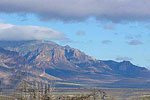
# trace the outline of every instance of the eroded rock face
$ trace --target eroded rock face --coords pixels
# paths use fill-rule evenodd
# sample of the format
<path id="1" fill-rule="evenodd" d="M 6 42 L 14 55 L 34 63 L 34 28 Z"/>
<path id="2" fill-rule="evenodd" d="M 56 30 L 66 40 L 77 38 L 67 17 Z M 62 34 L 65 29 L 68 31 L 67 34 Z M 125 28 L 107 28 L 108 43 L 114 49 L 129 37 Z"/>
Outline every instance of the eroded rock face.
<path id="1" fill-rule="evenodd" d="M 4 48 L 0 48 L 0 79 L 2 83 L 2 85 L 7 85 L 8 88 L 10 86 L 15 84 L 12 83 L 16 83 L 16 82 L 20 80 L 16 78 L 18 77 L 13 77 L 15 76 L 15 72 L 18 70 L 19 70 L 24 67 L 25 67 L 26 63 L 26 60 L 16 52 L 3 49 Z"/>
<path id="2" fill-rule="evenodd" d="M 12 51 L 6 50 L 2 48 L 0 48 L 0 64 L 6 67 L 7 65 L 8 69 L 10 66 L 10 68 L 14 68 L 21 67 L 22 64 L 23 66 L 26 62 L 26 60 L 21 56 L 19 56 L 19 53 Z"/>
<path id="3" fill-rule="evenodd" d="M 91 60 L 92 61 L 97 61 L 95 59 L 89 56 L 88 56 L 82 52 L 76 49 L 68 47 L 67 45 L 65 48 L 65 55 L 68 61 L 69 60 L 71 62 L 75 62 L 73 63 L 77 62 L 75 63 L 83 62 L 87 62 Z"/>
<path id="4" fill-rule="evenodd" d="M 51 50 L 52 54 L 51 57 L 52 57 L 52 61 L 53 63 L 57 63 L 61 61 L 65 61 L 63 62 L 67 61 L 65 54 L 65 51 L 63 49 L 59 48 L 55 48 Z"/>

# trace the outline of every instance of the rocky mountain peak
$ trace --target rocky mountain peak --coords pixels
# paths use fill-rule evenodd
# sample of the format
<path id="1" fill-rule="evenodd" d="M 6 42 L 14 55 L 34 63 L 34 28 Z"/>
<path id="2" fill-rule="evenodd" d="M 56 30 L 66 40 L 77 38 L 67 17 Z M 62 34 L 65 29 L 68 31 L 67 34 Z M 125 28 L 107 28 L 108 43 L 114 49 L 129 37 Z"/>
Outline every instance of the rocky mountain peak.
<path id="1" fill-rule="evenodd" d="M 83 82 L 88 83 L 103 82 L 110 83 L 115 81 L 119 81 L 120 79 L 137 78 L 137 79 L 142 77 L 143 79 L 148 78 L 149 78 L 150 74 L 150 71 L 145 68 L 133 65 L 130 61 L 117 62 L 115 61 L 110 60 L 106 61 L 101 60 L 97 60 L 87 55 L 83 52 L 77 49 L 73 48 L 69 46 L 61 46 L 53 42 L 47 41 L 27 41 L 15 42 L 11 41 L 11 42 L 6 41 L 8 42 L 2 41 L 4 42 L 0 42 L 0 52 L 4 53 L 9 54 L 9 52 L 15 55 L 21 55 L 22 58 L 25 58 L 26 61 L 33 66 L 36 66 L 36 68 L 41 69 L 45 69 L 45 74 L 42 75 L 44 75 L 48 74 L 65 80 Z M 7 65 L 8 63 L 9 62 L 15 62 L 17 63 L 15 66 L 19 66 L 17 65 L 18 64 L 21 64 L 22 61 L 19 61 L 19 56 L 16 56 L 15 60 L 10 61 L 11 60 L 6 59 Z M 1 56 L 0 60 L 3 59 L 4 61 L 5 57 Z M 15 56 L 10 56 L 14 59 Z M 6 66 L 6 64 L 3 60 L 3 64 L 5 64 Z M 4 50 L 3 48 L 7 49 L 8 50 Z"/>

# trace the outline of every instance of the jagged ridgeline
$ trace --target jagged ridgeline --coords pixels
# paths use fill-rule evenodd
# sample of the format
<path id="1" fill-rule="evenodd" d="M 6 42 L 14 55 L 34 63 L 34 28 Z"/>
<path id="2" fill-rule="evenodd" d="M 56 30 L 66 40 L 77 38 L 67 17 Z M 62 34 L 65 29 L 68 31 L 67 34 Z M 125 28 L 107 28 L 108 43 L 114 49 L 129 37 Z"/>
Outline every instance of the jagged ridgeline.
<path id="1" fill-rule="evenodd" d="M 148 69 L 134 65 L 130 62 L 129 61 L 117 62 L 109 60 L 108 61 L 98 60 L 94 59 L 94 58 L 87 55 L 79 50 L 72 48 L 68 46 L 61 46 L 55 43 L 56 42 L 46 41 L 0 41 L 0 72 L 1 76 L 0 77 L 2 81 L 3 84 L 7 83 L 7 79 L 9 78 L 10 80 L 14 76 L 14 72 L 19 71 L 24 71 L 24 76 L 26 76 L 26 72 L 28 71 L 29 75 L 30 76 L 32 80 L 57 80 L 57 85 L 55 86 L 63 87 L 61 86 L 80 87 L 94 86 L 101 87 L 122 87 L 141 88 L 146 87 L 146 88 L 150 87 L 149 85 L 150 81 L 150 72 Z"/>

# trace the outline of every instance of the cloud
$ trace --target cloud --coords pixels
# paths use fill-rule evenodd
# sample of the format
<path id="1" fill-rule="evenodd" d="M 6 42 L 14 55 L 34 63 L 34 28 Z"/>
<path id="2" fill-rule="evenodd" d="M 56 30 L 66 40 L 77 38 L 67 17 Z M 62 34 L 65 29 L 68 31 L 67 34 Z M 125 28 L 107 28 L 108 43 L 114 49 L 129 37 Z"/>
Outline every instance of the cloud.
<path id="1" fill-rule="evenodd" d="M 115 32 L 114 35 L 118 35 L 120 33 Z"/>
<path id="2" fill-rule="evenodd" d="M 111 25 L 104 25 L 104 27 L 102 28 L 109 30 L 114 30 L 115 28 L 115 26 Z"/>
<path id="3" fill-rule="evenodd" d="M 144 44 L 139 40 L 129 40 L 131 41 L 127 42 L 127 44 L 132 45 L 139 45 Z"/>
<path id="4" fill-rule="evenodd" d="M 85 35 L 86 33 L 86 32 L 82 30 L 79 30 L 75 33 L 78 35 Z"/>
<path id="5" fill-rule="evenodd" d="M 128 40 L 139 39 L 143 37 L 139 34 L 133 35 L 129 34 L 131 35 L 128 35 L 124 38 Z"/>
<path id="6" fill-rule="evenodd" d="M 144 43 L 140 40 L 142 37 L 140 34 L 133 35 L 129 34 L 131 35 L 128 35 L 124 38 L 127 40 L 127 44 L 130 45 L 140 45 Z"/>
<path id="7" fill-rule="evenodd" d="M 42 20 L 52 20 L 71 21 L 82 21 L 88 19 L 89 17 L 93 17 L 97 20 L 109 20 L 114 22 L 127 21 L 145 21 L 150 20 L 150 8 L 149 3 L 150 5 L 150 0 L 79 0 L 81 1 L 75 0 L 0 0 L 0 12 L 3 13 L 17 13 L 34 14 L 38 16 Z"/>
<path id="8" fill-rule="evenodd" d="M 115 59 L 118 61 L 132 61 L 133 59 L 134 58 L 126 57 L 120 57 L 120 56 Z"/>
<path id="9" fill-rule="evenodd" d="M 20 26 L 9 24 L 0 23 L 0 40 L 41 40 L 45 39 L 58 40 L 65 40 L 67 39 L 63 33 L 59 31 L 46 27 L 34 26 Z"/>
<path id="10" fill-rule="evenodd" d="M 112 43 L 112 41 L 110 40 L 104 40 L 103 39 L 102 44 L 106 44 L 107 45 Z"/>
<path id="11" fill-rule="evenodd" d="M 134 37 L 132 36 L 126 36 L 125 39 L 130 40 L 134 39 Z"/>

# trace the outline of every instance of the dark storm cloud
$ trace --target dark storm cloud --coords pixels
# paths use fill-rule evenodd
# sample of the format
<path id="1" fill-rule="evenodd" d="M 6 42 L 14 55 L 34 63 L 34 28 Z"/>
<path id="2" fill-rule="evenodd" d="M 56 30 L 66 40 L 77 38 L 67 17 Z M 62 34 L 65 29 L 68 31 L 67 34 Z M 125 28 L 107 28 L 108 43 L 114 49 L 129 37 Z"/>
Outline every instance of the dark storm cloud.
<path id="1" fill-rule="evenodd" d="M 150 0 L 0 0 L 0 12 L 7 13 L 24 13 L 29 14 L 34 13 L 32 14 L 38 15 L 41 20 L 52 20 L 71 21 L 82 21 L 90 17 L 93 17 L 98 20 L 109 20 L 114 22 L 127 21 L 146 21 L 150 19 L 150 8 L 149 3 L 150 5 Z"/>

